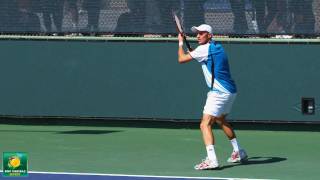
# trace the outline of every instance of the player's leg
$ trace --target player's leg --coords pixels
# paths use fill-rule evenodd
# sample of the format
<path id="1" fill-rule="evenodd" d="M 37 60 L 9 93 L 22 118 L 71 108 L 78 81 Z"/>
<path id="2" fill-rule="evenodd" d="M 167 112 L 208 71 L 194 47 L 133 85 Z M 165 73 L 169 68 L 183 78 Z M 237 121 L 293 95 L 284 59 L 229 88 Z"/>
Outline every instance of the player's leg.
<path id="1" fill-rule="evenodd" d="M 216 122 L 220 125 L 225 134 L 228 138 L 230 140 L 234 139 L 235 137 L 236 139 L 236 135 L 231 125 L 226 120 L 226 115 L 222 115 L 221 117 L 217 118 Z"/>
<path id="2" fill-rule="evenodd" d="M 202 135 L 203 140 L 205 145 L 207 146 L 209 145 L 213 145 L 214 143 L 214 137 L 212 131 L 212 127 L 216 119 L 216 117 L 207 114 L 203 114 L 203 116 L 200 124 L 200 128 Z"/>
<path id="3" fill-rule="evenodd" d="M 233 128 L 226 119 L 227 114 L 231 111 L 233 103 L 236 97 L 236 94 L 225 94 L 221 96 L 221 100 L 222 104 L 221 107 L 222 111 L 221 115 L 216 119 L 216 121 L 221 127 L 224 132 L 230 141 L 231 144 L 233 148 L 233 151 L 230 158 L 229 157 L 228 162 L 232 162 L 235 163 L 243 161 L 247 159 L 247 155 L 245 151 L 245 150 L 240 147 L 239 142 L 233 129 Z"/>
<path id="4" fill-rule="evenodd" d="M 207 153 L 207 157 L 208 159 L 216 164 L 218 164 L 218 163 L 214 147 L 215 141 L 214 135 L 212 131 L 212 128 L 216 120 L 216 117 L 207 114 L 203 114 L 203 117 L 200 124 L 200 128 L 202 135 L 203 141 L 205 145 Z"/>
<path id="5" fill-rule="evenodd" d="M 221 117 L 217 118 L 216 122 L 220 125 L 222 129 L 230 141 L 231 144 L 233 148 L 233 151 L 228 161 L 229 162 L 235 163 L 245 161 L 247 158 L 247 154 L 245 150 L 241 148 L 239 143 L 236 137 L 236 135 L 231 125 L 226 120 L 226 115 L 222 115 Z"/>
<path id="6" fill-rule="evenodd" d="M 216 117 L 213 116 L 208 114 L 203 114 L 203 116 L 200 124 L 200 128 L 202 135 L 203 141 L 206 147 L 207 153 L 207 157 L 200 163 L 195 166 L 195 169 L 197 170 L 214 169 L 219 167 L 214 147 L 214 136 L 212 132 L 212 127 L 215 122 L 216 118 Z"/>

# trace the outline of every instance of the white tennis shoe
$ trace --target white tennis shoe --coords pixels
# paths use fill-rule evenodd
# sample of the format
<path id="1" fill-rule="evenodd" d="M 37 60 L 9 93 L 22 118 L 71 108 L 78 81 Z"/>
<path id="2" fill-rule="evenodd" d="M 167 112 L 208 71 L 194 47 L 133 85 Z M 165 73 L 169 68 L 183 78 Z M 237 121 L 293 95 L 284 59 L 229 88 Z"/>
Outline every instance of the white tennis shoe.
<path id="1" fill-rule="evenodd" d="M 213 161 L 209 159 L 208 158 L 207 156 L 206 159 L 203 159 L 202 162 L 194 166 L 194 169 L 197 170 L 206 170 L 215 169 L 219 167 L 218 161 L 216 160 L 217 161 Z"/>
<path id="2" fill-rule="evenodd" d="M 233 151 L 230 158 L 229 157 L 227 161 L 230 163 L 237 163 L 241 162 L 246 161 L 248 157 L 246 151 L 243 149 L 238 150 L 240 151 Z"/>

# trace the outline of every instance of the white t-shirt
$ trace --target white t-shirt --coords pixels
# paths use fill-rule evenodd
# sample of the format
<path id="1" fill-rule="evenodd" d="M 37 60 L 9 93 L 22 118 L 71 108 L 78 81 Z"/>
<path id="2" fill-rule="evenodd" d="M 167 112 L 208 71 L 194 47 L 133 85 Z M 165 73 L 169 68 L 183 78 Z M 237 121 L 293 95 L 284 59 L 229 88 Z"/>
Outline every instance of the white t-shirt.
<path id="1" fill-rule="evenodd" d="M 208 44 L 201 45 L 199 46 L 191 52 L 190 53 L 191 56 L 199 62 L 206 61 L 207 61 L 209 53 L 209 49 L 210 43 L 206 43 Z"/>

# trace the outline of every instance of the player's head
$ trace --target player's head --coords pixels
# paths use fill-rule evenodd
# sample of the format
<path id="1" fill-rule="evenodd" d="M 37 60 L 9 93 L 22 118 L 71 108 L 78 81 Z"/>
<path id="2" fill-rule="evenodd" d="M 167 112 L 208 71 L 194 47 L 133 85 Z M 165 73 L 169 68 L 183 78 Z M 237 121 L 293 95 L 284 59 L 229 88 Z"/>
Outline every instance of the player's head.
<path id="1" fill-rule="evenodd" d="M 205 44 L 209 42 L 211 40 L 212 36 L 212 28 L 211 26 L 206 24 L 203 24 L 199 26 L 198 27 L 194 26 L 191 28 L 192 32 L 197 33 L 197 39 L 199 44 Z"/>

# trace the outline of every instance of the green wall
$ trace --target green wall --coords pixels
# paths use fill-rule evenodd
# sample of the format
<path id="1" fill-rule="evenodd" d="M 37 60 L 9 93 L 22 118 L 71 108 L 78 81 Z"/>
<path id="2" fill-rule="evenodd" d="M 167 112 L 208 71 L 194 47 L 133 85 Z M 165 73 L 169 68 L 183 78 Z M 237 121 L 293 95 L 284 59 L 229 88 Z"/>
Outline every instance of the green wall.
<path id="1" fill-rule="evenodd" d="M 160 118 L 179 119 L 200 119 L 207 91 L 200 65 L 196 62 L 181 65 L 177 63 L 177 42 L 97 41 L 20 41 L 0 40 L 0 78 L 1 82 L 0 101 L 0 115 L 32 116 L 67 116 L 100 117 Z M 238 96 L 229 119 L 238 120 L 266 120 L 315 121 L 320 120 L 319 108 L 314 115 L 302 115 L 300 111 L 300 97 L 314 97 L 318 102 L 320 89 L 319 80 L 320 75 L 319 44 L 256 44 L 231 42 L 223 44 L 229 56 L 232 74 L 238 86 Z"/>

